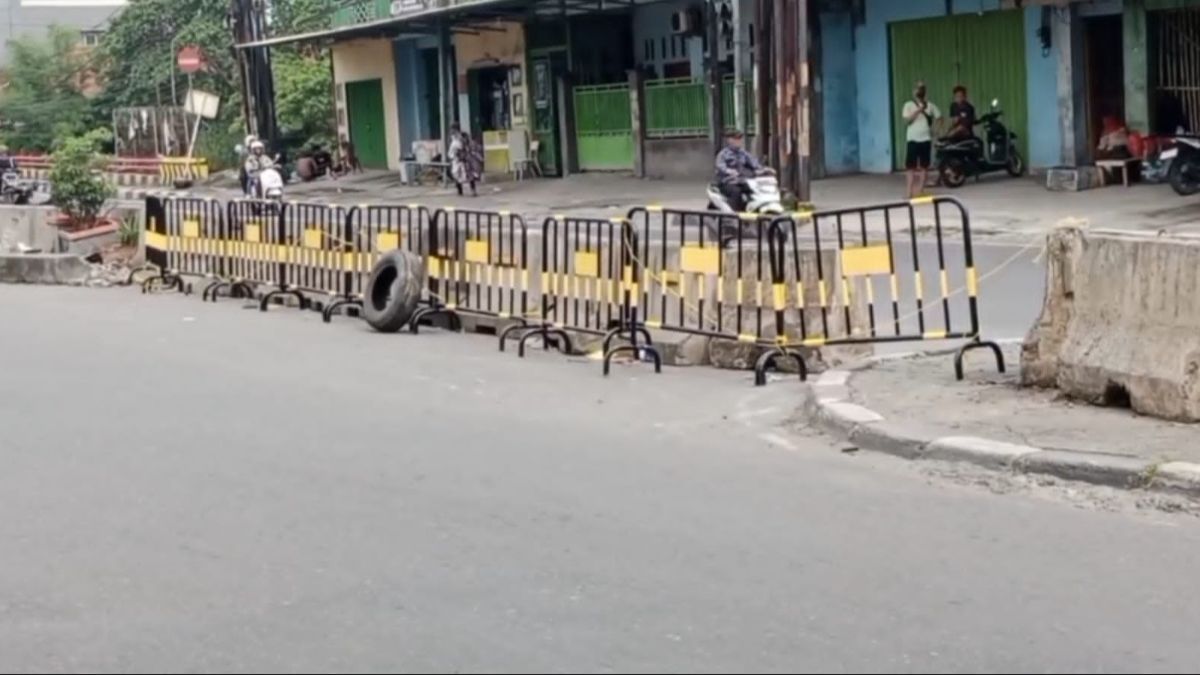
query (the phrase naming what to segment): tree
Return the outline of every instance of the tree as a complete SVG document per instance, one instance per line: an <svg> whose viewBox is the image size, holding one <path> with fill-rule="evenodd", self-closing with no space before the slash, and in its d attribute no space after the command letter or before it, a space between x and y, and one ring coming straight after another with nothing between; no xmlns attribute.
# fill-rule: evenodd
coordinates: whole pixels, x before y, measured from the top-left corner
<svg viewBox="0 0 1200 675"><path fill-rule="evenodd" d="M52 26L45 37L23 37L10 42L9 85L0 104L0 119L4 121L3 139L14 150L38 151L45 152L53 147L55 139L81 133L91 121L91 104L81 90L91 75L86 54L80 47L77 32Z"/></svg>
<svg viewBox="0 0 1200 675"><path fill-rule="evenodd" d="M115 16L105 35L98 55L105 88L101 103L107 108L164 104L169 106L172 74L176 69L176 53L184 45L197 45L206 57L206 68L195 76L195 87L221 96L225 110L238 110L240 82L231 49L231 33L225 22L229 0L131 0L123 10ZM177 90L180 105L186 87L179 83ZM182 84L184 77L176 72L176 80Z"/></svg>
<svg viewBox="0 0 1200 675"><path fill-rule="evenodd" d="M272 62L275 81L277 114L280 128L291 134L303 136L305 144L330 145L334 138L334 111L330 65L327 56L311 56L295 51L284 51L277 54Z"/></svg>
<svg viewBox="0 0 1200 675"><path fill-rule="evenodd" d="M99 153L100 146L108 140L109 132L105 129L97 129L82 135L64 138L57 146L53 156L54 164L48 177L53 187L52 201L69 220L71 227L89 226L95 223L106 202L115 192L101 172L103 160Z"/></svg>

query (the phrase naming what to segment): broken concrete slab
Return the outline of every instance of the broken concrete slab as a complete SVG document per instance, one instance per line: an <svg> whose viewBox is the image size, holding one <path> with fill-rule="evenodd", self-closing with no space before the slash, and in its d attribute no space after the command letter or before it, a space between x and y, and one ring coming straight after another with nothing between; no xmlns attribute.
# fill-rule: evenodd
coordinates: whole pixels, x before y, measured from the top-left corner
<svg viewBox="0 0 1200 675"><path fill-rule="evenodd" d="M31 284L58 284L81 285L87 282L92 274L92 266L78 255L35 253L20 255L0 255L0 283Z"/></svg>

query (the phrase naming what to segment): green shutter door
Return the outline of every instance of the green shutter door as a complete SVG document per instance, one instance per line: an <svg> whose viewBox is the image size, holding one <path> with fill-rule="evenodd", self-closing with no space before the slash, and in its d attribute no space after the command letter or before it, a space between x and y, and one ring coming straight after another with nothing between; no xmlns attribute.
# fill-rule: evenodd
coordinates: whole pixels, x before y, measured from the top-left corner
<svg viewBox="0 0 1200 675"><path fill-rule="evenodd" d="M388 165L382 80L377 79L364 81L345 83L348 119L350 138L358 158L365 168L386 169Z"/></svg>
<svg viewBox="0 0 1200 675"><path fill-rule="evenodd" d="M895 151L893 155L895 169L903 168L905 149L905 124L899 115L904 103L910 100L913 82L921 78L927 83L930 99L947 115L952 98L953 87L959 84L966 86L978 115L986 114L993 99L999 99L1004 114L1003 121L1018 137L1018 146L1028 158L1028 124L1024 24L1020 11L1000 11L893 23L890 27L891 42L892 114Z"/></svg>
<svg viewBox="0 0 1200 675"><path fill-rule="evenodd" d="M574 97L577 147L580 170L632 170L634 161L630 92L627 83L574 88Z"/></svg>

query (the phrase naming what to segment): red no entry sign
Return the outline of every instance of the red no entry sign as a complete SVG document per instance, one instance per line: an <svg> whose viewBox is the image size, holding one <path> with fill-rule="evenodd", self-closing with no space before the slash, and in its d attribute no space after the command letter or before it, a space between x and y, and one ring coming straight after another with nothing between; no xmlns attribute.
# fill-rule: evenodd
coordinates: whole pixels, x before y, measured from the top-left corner
<svg viewBox="0 0 1200 675"><path fill-rule="evenodd" d="M184 47L179 51L177 59L178 67L185 73L195 73L202 69L204 65L204 57L202 52L199 47L193 45Z"/></svg>

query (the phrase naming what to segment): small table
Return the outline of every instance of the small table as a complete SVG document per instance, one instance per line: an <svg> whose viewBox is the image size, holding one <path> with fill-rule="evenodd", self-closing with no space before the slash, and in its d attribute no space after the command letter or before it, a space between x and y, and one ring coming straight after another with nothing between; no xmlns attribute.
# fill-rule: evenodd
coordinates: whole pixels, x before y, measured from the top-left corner
<svg viewBox="0 0 1200 675"><path fill-rule="evenodd" d="M1120 170L1123 184L1127 189L1130 185L1130 170L1137 165L1140 160L1133 158L1126 159L1111 159L1097 160L1095 163L1096 167L1100 170L1102 185L1108 185L1108 176Z"/></svg>

